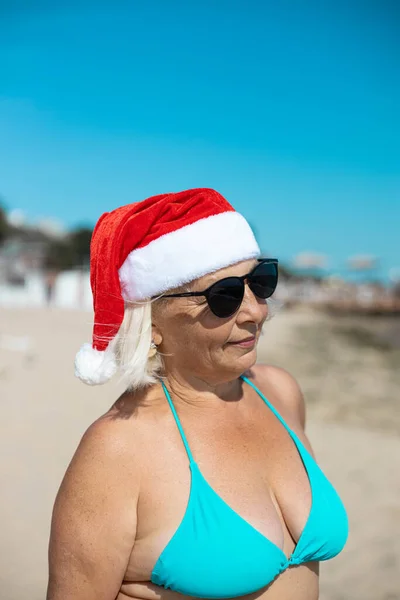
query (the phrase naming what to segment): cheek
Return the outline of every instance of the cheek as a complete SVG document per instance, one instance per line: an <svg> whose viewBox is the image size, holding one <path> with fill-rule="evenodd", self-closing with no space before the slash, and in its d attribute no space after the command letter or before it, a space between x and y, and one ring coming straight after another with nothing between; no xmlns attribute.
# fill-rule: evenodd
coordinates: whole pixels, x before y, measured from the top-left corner
<svg viewBox="0 0 400 600"><path fill-rule="evenodd" d="M267 320L270 315L270 307L267 301L265 301L265 305L263 306L264 312L264 317L262 321L261 326L263 325L266 320Z"/></svg>
<svg viewBox="0 0 400 600"><path fill-rule="evenodd" d="M215 357L224 351L224 347L226 343L230 338L234 322L224 323L221 321L216 327L215 322L216 317L212 317L204 320L183 333L186 341L186 349L193 351L196 355L196 360L201 361L211 356Z"/></svg>
<svg viewBox="0 0 400 600"><path fill-rule="evenodd" d="M166 343L166 350L189 360L191 356L196 355L196 359L201 361L203 357L210 356L223 351L226 343L232 336L232 331L235 326L235 317L228 319L220 319L214 315L206 308L197 308L194 310L189 310L171 315L165 321L163 332Z"/></svg>
<svg viewBox="0 0 400 600"><path fill-rule="evenodd" d="M268 300L263 300L259 299L258 304L260 313L260 319L258 324L260 328L268 318L270 313L270 307L268 303Z"/></svg>
<svg viewBox="0 0 400 600"><path fill-rule="evenodd" d="M198 333L198 339L200 344L206 351L214 353L223 350L226 343L231 337L232 326L222 325L218 327L210 328L203 328L201 332Z"/></svg>
<svg viewBox="0 0 400 600"><path fill-rule="evenodd" d="M207 326L207 322L203 324L202 331L198 333L201 337L201 343L205 351L215 355L224 352L226 348L226 344L232 337L232 333L235 328L235 319L233 318L228 320L220 319L217 325L215 323L217 318L214 316L209 319L209 323L213 325L212 327Z"/></svg>

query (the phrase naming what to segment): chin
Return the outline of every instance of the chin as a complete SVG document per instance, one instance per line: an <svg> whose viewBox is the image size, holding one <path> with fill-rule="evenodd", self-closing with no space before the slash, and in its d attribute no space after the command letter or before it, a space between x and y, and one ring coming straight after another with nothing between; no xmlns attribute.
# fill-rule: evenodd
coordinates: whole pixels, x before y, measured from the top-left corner
<svg viewBox="0 0 400 600"><path fill-rule="evenodd" d="M241 356L236 358L235 360L230 362L227 366L230 371L234 371L239 376L244 372L252 368L256 364L257 360L257 351L255 347Z"/></svg>

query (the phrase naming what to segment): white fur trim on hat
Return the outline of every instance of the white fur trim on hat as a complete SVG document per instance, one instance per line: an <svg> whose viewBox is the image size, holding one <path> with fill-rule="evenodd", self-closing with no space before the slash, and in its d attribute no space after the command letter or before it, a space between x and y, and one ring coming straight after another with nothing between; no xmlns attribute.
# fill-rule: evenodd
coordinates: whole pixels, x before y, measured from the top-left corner
<svg viewBox="0 0 400 600"><path fill-rule="evenodd" d="M119 276L123 298L127 301L143 300L179 286L206 274L250 258L257 258L260 254L260 250L250 227L245 218L235 211L229 211L204 218L154 240L146 246L132 251L128 256L119 270Z"/></svg>
<svg viewBox="0 0 400 600"><path fill-rule="evenodd" d="M114 354L110 348L105 351L100 351L93 348L90 343L85 343L78 352L75 359L75 375L85 383L89 385L96 385L105 383L115 374L117 367Z"/></svg>

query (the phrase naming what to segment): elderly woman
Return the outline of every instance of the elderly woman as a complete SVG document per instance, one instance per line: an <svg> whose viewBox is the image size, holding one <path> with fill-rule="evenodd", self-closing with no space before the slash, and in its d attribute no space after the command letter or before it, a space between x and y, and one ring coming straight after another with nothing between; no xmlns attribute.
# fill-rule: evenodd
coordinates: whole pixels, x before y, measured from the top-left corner
<svg viewBox="0 0 400 600"><path fill-rule="evenodd" d="M104 383L118 370L127 383L125 394L87 430L68 469L55 502L49 551L50 573L47 600L178 600L183 597L231 598L249 595L267 600L316 600L318 596L318 561L331 558L343 549L347 536L347 517L340 499L316 463L304 432L305 412L301 393L295 380L284 370L256 363L257 344L269 310L268 300L277 286L277 260L262 258L249 225L220 194L208 188L158 196L103 214L94 231L91 247L91 276L95 314L93 345L86 344L76 356L76 374L88 384Z"/></svg>

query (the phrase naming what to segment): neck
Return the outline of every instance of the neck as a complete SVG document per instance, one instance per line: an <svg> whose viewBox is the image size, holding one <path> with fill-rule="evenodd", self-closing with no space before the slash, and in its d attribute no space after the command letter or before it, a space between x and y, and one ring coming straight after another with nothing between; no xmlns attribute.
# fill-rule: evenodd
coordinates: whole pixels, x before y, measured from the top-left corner
<svg viewBox="0 0 400 600"><path fill-rule="evenodd" d="M237 377L229 380L221 381L210 381L202 377L173 372L175 373L167 373L164 377L164 382L174 401L188 405L200 407L221 407L231 402L236 402L242 398L242 380Z"/></svg>

